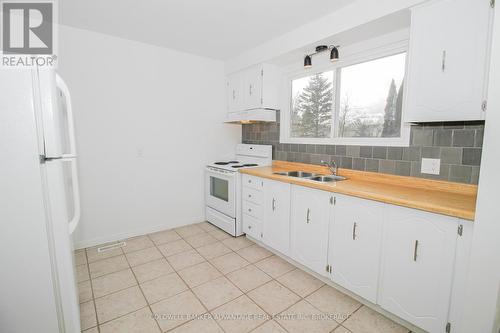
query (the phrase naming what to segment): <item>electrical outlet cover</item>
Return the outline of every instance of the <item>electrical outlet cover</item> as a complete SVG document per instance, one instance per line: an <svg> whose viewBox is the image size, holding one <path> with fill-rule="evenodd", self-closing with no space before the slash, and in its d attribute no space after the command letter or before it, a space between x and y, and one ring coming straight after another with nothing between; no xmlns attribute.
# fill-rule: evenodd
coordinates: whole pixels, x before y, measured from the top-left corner
<svg viewBox="0 0 500 333"><path fill-rule="evenodd" d="M422 158L421 165L421 173L439 175L440 173L440 159Z"/></svg>

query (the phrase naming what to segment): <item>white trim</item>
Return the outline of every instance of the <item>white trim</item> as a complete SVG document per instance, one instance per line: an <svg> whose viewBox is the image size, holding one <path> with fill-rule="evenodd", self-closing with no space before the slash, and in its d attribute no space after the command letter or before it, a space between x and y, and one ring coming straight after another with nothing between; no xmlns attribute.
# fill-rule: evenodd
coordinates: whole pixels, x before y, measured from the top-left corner
<svg viewBox="0 0 500 333"><path fill-rule="evenodd" d="M408 56L408 39L393 41L387 41L395 38L392 36L383 36L363 45L357 44L342 50L342 59L335 63L320 61L318 65L313 65L312 70L302 68L298 70L290 70L284 75L283 103L280 114L280 143L322 144L329 145L359 145L382 146L395 146L408 147L410 142L410 124L402 122L401 131L401 136L396 138L353 138L335 137L338 123L338 91L337 87L340 82L339 68L340 68L405 52ZM336 71L334 77L336 86L334 95L335 115L334 120L335 124L330 138L294 138L290 136L291 82L295 79L331 70ZM405 108L405 96L403 96L403 115ZM408 66L406 66L405 71L406 76ZM373 44L379 45L377 48ZM319 59L322 57L318 57L314 59Z"/></svg>

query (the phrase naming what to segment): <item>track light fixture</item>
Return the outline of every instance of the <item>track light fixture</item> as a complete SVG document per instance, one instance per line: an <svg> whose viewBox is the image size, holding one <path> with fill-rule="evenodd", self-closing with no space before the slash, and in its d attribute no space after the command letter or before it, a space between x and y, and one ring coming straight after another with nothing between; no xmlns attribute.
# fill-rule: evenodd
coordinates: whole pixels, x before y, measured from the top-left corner
<svg viewBox="0 0 500 333"><path fill-rule="evenodd" d="M314 53L306 55L304 58L304 67L307 68L312 67L312 56L325 51L330 50L330 61L332 62L336 62L339 58L339 52L338 48L341 46L337 45L329 45L331 46L323 45L318 45L320 46L316 46L315 51Z"/></svg>
<svg viewBox="0 0 500 333"><path fill-rule="evenodd" d="M307 68L311 67L312 65L311 57L308 55L306 55L304 59L304 67Z"/></svg>
<svg viewBox="0 0 500 333"><path fill-rule="evenodd" d="M330 61L332 62L336 62L339 58L339 52L337 47L335 46L334 45L331 49L330 56Z"/></svg>

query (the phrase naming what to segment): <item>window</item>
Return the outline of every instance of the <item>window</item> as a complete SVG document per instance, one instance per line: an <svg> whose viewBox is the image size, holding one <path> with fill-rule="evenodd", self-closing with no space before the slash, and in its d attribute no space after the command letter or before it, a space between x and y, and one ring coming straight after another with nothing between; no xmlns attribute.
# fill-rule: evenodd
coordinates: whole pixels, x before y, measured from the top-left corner
<svg viewBox="0 0 500 333"><path fill-rule="evenodd" d="M283 120L283 125L286 129L281 141L286 142L377 145L409 145L408 126L403 126L402 119L403 93L405 69L406 53L401 52L360 62L350 64L345 62L339 66L311 74L307 76L295 76L290 79L290 106L288 114Z"/></svg>
<svg viewBox="0 0 500 333"><path fill-rule="evenodd" d="M292 96L291 119L291 135L294 137L331 138L332 130L332 117L334 89L334 71L329 71L297 79L292 81Z"/></svg>

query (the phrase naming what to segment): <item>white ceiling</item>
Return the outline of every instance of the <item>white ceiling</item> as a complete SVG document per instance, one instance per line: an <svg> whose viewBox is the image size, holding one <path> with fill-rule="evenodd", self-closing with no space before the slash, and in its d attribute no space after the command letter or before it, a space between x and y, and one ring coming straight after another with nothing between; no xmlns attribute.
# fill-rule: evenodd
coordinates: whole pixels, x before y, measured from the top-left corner
<svg viewBox="0 0 500 333"><path fill-rule="evenodd" d="M226 60L271 39L279 36L310 21L325 15L354 1L353 0L154 0L65 0L59 2L62 24L103 33L119 37L179 50L217 59Z"/></svg>

